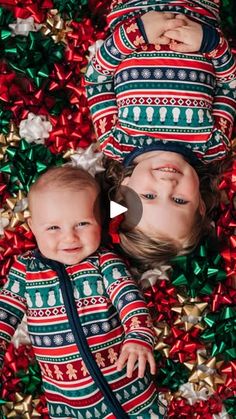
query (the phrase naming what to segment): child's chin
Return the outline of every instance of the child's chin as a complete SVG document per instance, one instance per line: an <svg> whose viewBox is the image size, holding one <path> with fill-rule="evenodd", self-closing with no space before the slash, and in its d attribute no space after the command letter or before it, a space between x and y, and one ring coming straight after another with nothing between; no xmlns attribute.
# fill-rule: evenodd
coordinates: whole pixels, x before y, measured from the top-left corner
<svg viewBox="0 0 236 419"><path fill-rule="evenodd" d="M79 263L84 258L80 255L76 254L71 254L67 255L59 256L59 257L54 260L56 260L61 263L64 264L69 265L73 265Z"/></svg>

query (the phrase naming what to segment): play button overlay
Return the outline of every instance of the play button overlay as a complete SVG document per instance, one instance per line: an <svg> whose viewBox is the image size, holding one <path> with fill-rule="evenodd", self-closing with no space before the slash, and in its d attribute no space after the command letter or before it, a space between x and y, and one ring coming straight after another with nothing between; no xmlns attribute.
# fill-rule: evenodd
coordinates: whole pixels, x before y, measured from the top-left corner
<svg viewBox="0 0 236 419"><path fill-rule="evenodd" d="M119 204L114 201L111 200L110 203L110 218L113 218L128 211L128 208L123 206Z"/></svg>
<svg viewBox="0 0 236 419"><path fill-rule="evenodd" d="M124 220L122 223L122 228L127 231L131 230L136 227L139 223L142 217L143 209L141 200L138 194L132 189L126 186L121 186L119 189L119 197L115 196L115 189L114 187L109 190L110 208L110 218L114 218L119 215L124 213Z"/></svg>

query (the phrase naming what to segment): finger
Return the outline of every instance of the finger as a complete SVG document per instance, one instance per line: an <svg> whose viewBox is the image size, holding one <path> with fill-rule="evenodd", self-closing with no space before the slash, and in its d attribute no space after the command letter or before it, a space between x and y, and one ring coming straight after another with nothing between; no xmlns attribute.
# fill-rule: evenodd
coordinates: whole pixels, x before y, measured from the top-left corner
<svg viewBox="0 0 236 419"><path fill-rule="evenodd" d="M182 43L177 44L173 43L170 43L169 46L170 49L174 51L181 52L185 52L183 53L189 52L193 52L195 51L191 45L189 45Z"/></svg>
<svg viewBox="0 0 236 419"><path fill-rule="evenodd" d="M174 19L176 15L174 13L168 12L163 12L163 15L168 19Z"/></svg>
<svg viewBox="0 0 236 419"><path fill-rule="evenodd" d="M189 19L183 14L177 14L176 16L175 14L175 19L180 19L184 21L186 23L190 22L189 21Z"/></svg>
<svg viewBox="0 0 236 419"><path fill-rule="evenodd" d="M138 361L138 378L143 378L144 376L145 371L146 367L146 363L147 361L145 356L140 355Z"/></svg>
<svg viewBox="0 0 236 419"><path fill-rule="evenodd" d="M165 36L175 41L179 42L183 42L185 39L183 35L183 32L179 29L174 29L176 30L172 30L164 31L166 32L162 35Z"/></svg>
<svg viewBox="0 0 236 419"><path fill-rule="evenodd" d="M168 45L170 42L170 38L163 36L161 36L157 38L156 43L162 45Z"/></svg>
<svg viewBox="0 0 236 419"><path fill-rule="evenodd" d="M127 362L127 368L126 366L127 372L127 377L130 378L132 377L132 375L136 361L137 361L137 355L135 354L130 354Z"/></svg>
<svg viewBox="0 0 236 419"><path fill-rule="evenodd" d="M169 30L173 30L177 28L182 27L187 24L186 23L184 20L178 19L173 19L171 20L167 20L165 23L165 31Z"/></svg>
<svg viewBox="0 0 236 419"><path fill-rule="evenodd" d="M152 353L148 354L148 361L150 368L150 373L153 375L155 375L156 371L156 363Z"/></svg>
<svg viewBox="0 0 236 419"><path fill-rule="evenodd" d="M126 351L122 351L117 361L116 367L117 365L117 371L121 371L124 367L127 361L128 357L128 353Z"/></svg>

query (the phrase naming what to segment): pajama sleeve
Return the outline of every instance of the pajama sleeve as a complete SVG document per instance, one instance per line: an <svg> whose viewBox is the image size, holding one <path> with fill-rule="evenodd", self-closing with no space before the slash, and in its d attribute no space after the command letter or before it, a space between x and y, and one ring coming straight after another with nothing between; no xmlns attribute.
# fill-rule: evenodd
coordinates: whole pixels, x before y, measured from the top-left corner
<svg viewBox="0 0 236 419"><path fill-rule="evenodd" d="M125 336L124 343L137 343L143 345L152 350L154 343L154 332L149 312L147 306L141 293L128 271L125 264L118 256L111 252L106 252L100 256L100 267L103 278L106 291L111 301L118 313L125 332Z"/></svg>
<svg viewBox="0 0 236 419"><path fill-rule="evenodd" d="M89 108L91 113L96 135L101 145L101 149L106 151L106 144L114 142L113 131L118 124L118 111L115 92L114 91L114 83L113 79L114 73L119 65L125 57L129 55L145 42L138 27L136 18L133 18L124 23L118 28L114 32L103 44L97 52L89 64L85 76L85 85ZM116 147L119 146L116 142ZM119 151L116 153L119 155Z"/></svg>
<svg viewBox="0 0 236 419"><path fill-rule="evenodd" d="M212 115L214 122L212 133L212 139L218 142L223 142L230 149L230 141L232 137L233 126L236 113L236 60L229 48L228 43L224 37L220 33L220 40L218 46L212 51L208 53L203 53L204 56L212 61L215 71L216 82L214 99L212 111Z"/></svg>
<svg viewBox="0 0 236 419"><path fill-rule="evenodd" d="M7 346L11 340L12 336L13 336L18 325L21 321L26 311L25 284L25 278L26 266L22 258L20 256L10 270L7 282L3 288L0 292L0 364L1 366Z"/></svg>

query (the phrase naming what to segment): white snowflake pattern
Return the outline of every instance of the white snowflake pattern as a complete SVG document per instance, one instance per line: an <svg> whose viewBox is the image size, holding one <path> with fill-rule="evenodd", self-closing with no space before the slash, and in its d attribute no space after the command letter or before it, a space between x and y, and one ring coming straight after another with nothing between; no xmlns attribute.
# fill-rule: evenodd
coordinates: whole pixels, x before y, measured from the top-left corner
<svg viewBox="0 0 236 419"><path fill-rule="evenodd" d="M43 339L43 341L46 346L50 346L51 344L51 340L48 336L44 336Z"/></svg>
<svg viewBox="0 0 236 419"><path fill-rule="evenodd" d="M146 79L150 78L151 74L150 70L146 69L143 69L141 73L143 78Z"/></svg>
<svg viewBox="0 0 236 419"><path fill-rule="evenodd" d="M83 327L83 331L86 337L88 334L88 329L85 327Z"/></svg>
<svg viewBox="0 0 236 419"><path fill-rule="evenodd" d="M97 324L93 324L92 326L91 324L91 332L94 334L99 333L99 326Z"/></svg>
<svg viewBox="0 0 236 419"><path fill-rule="evenodd" d="M123 302L121 301L119 301L118 305L118 309L121 310L123 306Z"/></svg>
<svg viewBox="0 0 236 419"><path fill-rule="evenodd" d="M126 300L128 301L132 301L136 299L136 297L135 293L131 293L131 292L126 295Z"/></svg>
<svg viewBox="0 0 236 419"><path fill-rule="evenodd" d="M165 73L167 78L170 79L174 79L175 75L175 73L172 69L168 69Z"/></svg>
<svg viewBox="0 0 236 419"><path fill-rule="evenodd" d="M197 80L197 73L194 71L190 71L189 76L190 80L194 81Z"/></svg>
<svg viewBox="0 0 236 419"><path fill-rule="evenodd" d="M10 324L15 325L17 321L18 320L14 317L12 315L9 319Z"/></svg>
<svg viewBox="0 0 236 419"><path fill-rule="evenodd" d="M54 343L59 346L60 345L63 343L63 339L61 335L55 335L53 339Z"/></svg>
<svg viewBox="0 0 236 419"><path fill-rule="evenodd" d="M0 314L0 319L3 320L7 318L7 314L3 311L1 309Z"/></svg>
<svg viewBox="0 0 236 419"><path fill-rule="evenodd" d="M154 77L157 79L161 79L163 76L163 71L159 69L156 69L154 72Z"/></svg>
<svg viewBox="0 0 236 419"><path fill-rule="evenodd" d="M101 327L104 332L106 332L110 330L110 326L108 322L103 322Z"/></svg>
<svg viewBox="0 0 236 419"><path fill-rule="evenodd" d="M110 51L111 51L111 54L116 55L120 54L119 53L119 51L113 46Z"/></svg>
<svg viewBox="0 0 236 419"><path fill-rule="evenodd" d="M181 81L182 80L186 79L187 75L186 71L185 70L181 70L179 71L178 72L178 77Z"/></svg>
<svg viewBox="0 0 236 419"><path fill-rule="evenodd" d="M117 84L120 84L121 82L121 77L122 76L118 75L115 80Z"/></svg>
<svg viewBox="0 0 236 419"><path fill-rule="evenodd" d="M132 69L131 72L131 78L133 79L137 79L139 77L139 73L138 70L134 69Z"/></svg>
<svg viewBox="0 0 236 419"><path fill-rule="evenodd" d="M202 72L200 72L199 77L200 81L203 82L204 82L206 77L204 73Z"/></svg>
<svg viewBox="0 0 236 419"><path fill-rule="evenodd" d="M122 77L124 81L127 81L129 77L129 75L127 71L125 71L122 73Z"/></svg>
<svg viewBox="0 0 236 419"><path fill-rule="evenodd" d="M70 343L73 343L74 341L74 337L72 333L67 333L66 336L66 341Z"/></svg>
<svg viewBox="0 0 236 419"><path fill-rule="evenodd" d="M115 318L114 317L111 321L112 326L113 328L117 326L117 319Z"/></svg>
<svg viewBox="0 0 236 419"><path fill-rule="evenodd" d="M36 344L39 346L42 344L42 341L40 337L38 336L36 336L35 339Z"/></svg>

